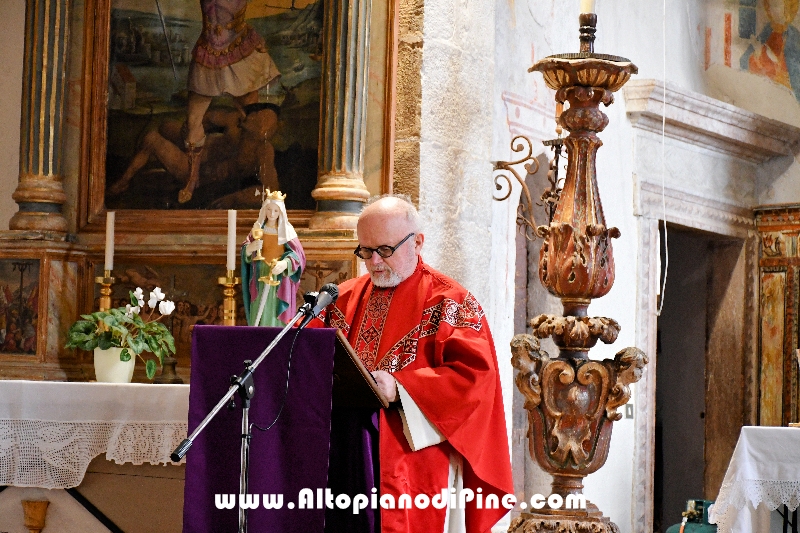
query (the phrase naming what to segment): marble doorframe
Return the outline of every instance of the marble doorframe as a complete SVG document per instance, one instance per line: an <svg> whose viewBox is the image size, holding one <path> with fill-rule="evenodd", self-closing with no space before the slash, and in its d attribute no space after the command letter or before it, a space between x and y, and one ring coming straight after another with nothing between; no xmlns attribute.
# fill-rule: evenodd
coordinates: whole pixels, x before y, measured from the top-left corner
<svg viewBox="0 0 800 533"><path fill-rule="evenodd" d="M744 295L742 324L744 388L743 395L743 424L755 423L758 396L757 367L758 240L752 208L755 202L756 179L763 164L774 158L793 154L800 141L800 129L764 117L700 94L654 80L634 80L624 90L626 110L633 128L634 160L634 212L638 227L636 286L636 345L652 356L642 379L635 387L633 401L635 406L634 429L635 435L632 498L632 526L634 531L652 531L653 517L655 442L655 396L657 315L660 268L653 268L660 262L659 220L743 241L746 285ZM661 176L646 149L647 143L661 143L662 119L669 152L669 163ZM707 183L691 182L691 176L698 176ZM709 167L716 167L716 175L708 176Z"/></svg>
<svg viewBox="0 0 800 533"><path fill-rule="evenodd" d="M633 526L635 531L651 531L653 520L654 473L655 461L655 436L657 345L657 316L660 269L652 266L660 264L660 249L659 226L662 221L743 241L746 278L743 324L743 364L744 378L743 411L745 424L754 423L757 404L758 386L755 380L757 364L757 289L758 241L752 216L747 214L750 210L717 202L673 189L665 188L666 217L662 208L661 188L647 183L637 183L637 197L635 205L638 209L638 261L636 281L637 295L636 301L635 344L651 356L643 378L635 387L633 397L635 434L632 508Z"/></svg>

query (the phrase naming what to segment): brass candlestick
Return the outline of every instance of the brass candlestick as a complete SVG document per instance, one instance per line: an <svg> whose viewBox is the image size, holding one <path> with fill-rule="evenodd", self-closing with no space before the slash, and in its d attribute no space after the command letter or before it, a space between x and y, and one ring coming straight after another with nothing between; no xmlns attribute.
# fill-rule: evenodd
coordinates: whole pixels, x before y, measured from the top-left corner
<svg viewBox="0 0 800 533"><path fill-rule="evenodd" d="M227 270L226 277L218 277L218 284L224 287L223 292L224 297L223 304L223 325L230 326L236 326L236 315L235 286L241 284L241 279L235 276L235 270Z"/></svg>
<svg viewBox="0 0 800 533"><path fill-rule="evenodd" d="M24 515L24 524L30 533L39 533L44 529L46 522L46 513L50 502L46 500L40 501L31 501L25 500L20 503L22 503Z"/></svg>
<svg viewBox="0 0 800 533"><path fill-rule="evenodd" d="M99 303L99 311L103 312L108 311L111 307L111 294L112 290L111 287L115 282L115 278L111 276L111 270L105 270L103 276L99 276L95 278L95 282L101 285Z"/></svg>

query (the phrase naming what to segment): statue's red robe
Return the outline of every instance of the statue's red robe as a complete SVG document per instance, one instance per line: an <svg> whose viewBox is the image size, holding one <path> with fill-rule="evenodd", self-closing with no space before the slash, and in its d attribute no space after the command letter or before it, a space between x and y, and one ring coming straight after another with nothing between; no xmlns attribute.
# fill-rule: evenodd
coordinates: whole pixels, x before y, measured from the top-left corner
<svg viewBox="0 0 800 533"><path fill-rule="evenodd" d="M463 486L477 492L480 487L484 502L489 494L496 494L500 502L505 494L513 492L513 488L503 404L494 344L483 311L475 298L456 282L424 264L420 259L415 272L395 288L381 289L373 285L368 275L342 283L337 304L327 314L326 323L342 330L368 369L389 371L406 390L425 416L446 438L444 442L413 452L404 434L402 420L397 409L382 410L380 418L380 494L409 495L424 493L432 497L448 487L449 459L453 450L463 456ZM381 509L382 533L434 533L443 531L446 510L430 506L426 509ZM501 505L496 509L478 509L475 500L467 505L465 513L467 533L486 533L508 510Z"/></svg>

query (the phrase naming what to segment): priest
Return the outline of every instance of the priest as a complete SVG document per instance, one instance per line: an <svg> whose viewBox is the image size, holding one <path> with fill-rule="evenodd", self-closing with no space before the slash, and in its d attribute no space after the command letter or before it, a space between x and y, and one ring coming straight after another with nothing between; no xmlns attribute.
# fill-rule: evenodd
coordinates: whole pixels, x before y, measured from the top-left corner
<svg viewBox="0 0 800 533"><path fill-rule="evenodd" d="M327 325L341 329L392 405L376 414L357 444L345 446L341 441L342 432L352 428L352 420L334 411L329 486L340 490L355 473L369 481L377 487L378 497L392 496L379 511L365 514L355 527L354 520L334 511L326 514L326 531L354 531L374 533L487 533L508 510L497 502L513 490L503 404L494 345L484 312L474 296L453 280L424 263L421 256L424 240L417 210L407 197L386 195L369 202L358 219L357 232L359 244L354 253L365 262L368 274L341 284L339 299L323 318ZM447 495L473 492L474 499L462 508L413 505L402 509L397 505L400 495L441 497L443 489Z"/></svg>

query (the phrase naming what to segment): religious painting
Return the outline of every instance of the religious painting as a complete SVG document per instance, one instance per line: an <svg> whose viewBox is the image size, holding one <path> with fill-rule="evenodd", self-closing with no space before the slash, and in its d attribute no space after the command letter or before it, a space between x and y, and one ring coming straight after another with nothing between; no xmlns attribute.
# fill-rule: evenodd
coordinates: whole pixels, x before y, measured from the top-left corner
<svg viewBox="0 0 800 533"><path fill-rule="evenodd" d="M760 402L759 425L782 425L783 405L783 374L784 328L786 295L786 271L762 271L761 278L760 341L761 347Z"/></svg>
<svg viewBox="0 0 800 533"><path fill-rule="evenodd" d="M0 353L7 354L21 354L32 355L36 354L39 300L39 284L40 262L36 259L2 259L0 263Z"/></svg>
<svg viewBox="0 0 800 533"><path fill-rule="evenodd" d="M107 98L104 201L107 209L164 210L187 209L258 209L258 191L266 188L286 192L288 209L312 209L316 206L310 194L316 184L320 109L323 9L324 0L271 0L264 2L233 0L221 6L209 0L111 0L107 64Z"/></svg>
<svg viewBox="0 0 800 533"><path fill-rule="evenodd" d="M162 320L175 337L178 366L188 368L190 363L192 330L194 325L223 325L223 288L216 283L221 271L220 265L195 264L191 265L153 264L146 265L122 263L115 265L114 275L117 281L112 287L112 307L123 307L130 302L130 292L139 287L143 288L146 301L150 292L159 287L167 299L173 301L176 307L172 314ZM241 293L240 289L236 294L237 308L237 325L246 325ZM99 286L95 284L93 310L99 307ZM102 265L95 265L95 276L102 276Z"/></svg>
<svg viewBox="0 0 800 533"><path fill-rule="evenodd" d="M190 363L192 327L196 325L223 325L223 288L217 282L222 270L221 265L205 264L180 265L176 264L147 264L122 262L115 265L114 274L116 281L112 288L112 307L123 307L130 302L130 293L140 286L146 297L158 286L168 299L177 304L173 313L163 319L175 338L178 365L188 369ZM318 291L321 286L331 282L339 284L353 276L354 260L349 259L309 260L300 282L297 298L298 306L303 300L303 294L310 291ZM242 287L238 285L235 292L237 325L247 326L242 296ZM18 301L19 272L14 271L16 284L5 290ZM93 309L99 309L99 285L94 284ZM101 276L103 266L97 263L94 270L94 276ZM25 298L30 299L32 285L24 291ZM32 275L25 271L26 281ZM5 283L6 277L0 277L0 283ZM38 267L34 280L38 280ZM1 268L5 263L0 261Z"/></svg>
<svg viewBox="0 0 800 533"><path fill-rule="evenodd" d="M300 292L318 291L324 285L328 283L333 283L337 285L353 277L354 269L353 259L347 259L343 260L309 260L300 282Z"/></svg>
<svg viewBox="0 0 800 533"><path fill-rule="evenodd" d="M800 0L740 0L738 34L739 38L748 41L746 49L739 57L739 68L765 77L792 90L796 98L800 101L800 32L795 24Z"/></svg>
<svg viewBox="0 0 800 533"><path fill-rule="evenodd" d="M791 93L796 101L800 101L800 25L797 17L800 6L800 0L726 0L708 4L709 16L705 30L705 69L708 70L716 65L724 66L735 71L746 72L767 80Z"/></svg>

